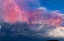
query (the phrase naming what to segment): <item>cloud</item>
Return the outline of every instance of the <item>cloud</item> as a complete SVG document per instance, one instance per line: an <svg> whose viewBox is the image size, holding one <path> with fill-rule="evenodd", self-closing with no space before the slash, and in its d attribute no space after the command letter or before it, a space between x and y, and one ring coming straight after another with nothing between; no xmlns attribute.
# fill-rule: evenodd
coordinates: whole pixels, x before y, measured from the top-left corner
<svg viewBox="0 0 64 41"><path fill-rule="evenodd" d="M29 1L24 0L20 1L22 0L17 1L19 0L11 0L5 1L7 0L2 0L2 9L4 13L3 12L3 16L2 16L6 23L7 22L15 22L20 20L20 21L24 20L22 21L29 21L27 19L27 15L28 11L30 11L40 6L39 3L40 5L39 1L35 0L36 1L32 0L27 0ZM36 2L37 2L37 3L36 4ZM30 5L31 5L31 6L30 7ZM25 12L25 10L26 10L26 11ZM23 18L23 16L24 16L24 17Z"/></svg>
<svg viewBox="0 0 64 41"><path fill-rule="evenodd" d="M48 34L50 37L59 38L64 38L64 27L61 27L57 28L50 30Z"/></svg>
<svg viewBox="0 0 64 41"><path fill-rule="evenodd" d="M20 1L16 0L6 0L8 1L4 0L3 0L2 5L3 6L2 9L4 13L2 13L3 23L1 25L2 28L4 28L8 29L12 32L16 32L11 35L15 35L13 34L18 35L23 35L21 34L29 35L33 35L40 36L44 37L45 34L48 38L48 36L53 37L63 37L64 35L63 36L63 31L64 27L63 29L64 25L63 26L64 22L63 24L64 20L64 14L63 14L58 10L51 11L53 10L50 11L46 9L48 8L42 7L40 6L40 2L36 0L34 1L35 0L31 0L25 1L27 0L18 0ZM57 34L58 32L58 36ZM18 32L18 33L17 34L17 32ZM53 35L53 33L54 33L54 34Z"/></svg>
<svg viewBox="0 0 64 41"><path fill-rule="evenodd" d="M64 36L63 33L64 33L63 29L64 29L64 26L63 25L64 23L63 23L64 21L63 20L64 18L63 17L64 17L64 14L62 14L59 10L55 10L55 11L49 11L47 9L43 7L40 7L40 8L36 9L34 11L33 10L31 14L34 14L32 15L32 18L31 18L31 16L30 16L30 19L32 19L33 18L33 20L31 20L32 24L35 24L31 26L31 29L32 31L35 31L35 34L36 32L41 33L39 34L40 36L44 37L44 35L46 35L46 37L53 37L53 38L63 38ZM36 16L36 15L38 15ZM34 17L34 18L33 17ZM37 24L37 25L36 25ZM37 34L38 35L38 34Z"/></svg>

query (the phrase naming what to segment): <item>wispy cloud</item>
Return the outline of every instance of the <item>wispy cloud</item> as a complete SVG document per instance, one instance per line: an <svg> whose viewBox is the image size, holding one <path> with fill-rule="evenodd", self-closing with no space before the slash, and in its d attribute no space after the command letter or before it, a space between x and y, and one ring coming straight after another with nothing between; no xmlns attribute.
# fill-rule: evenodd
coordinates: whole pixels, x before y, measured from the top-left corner
<svg viewBox="0 0 64 41"><path fill-rule="evenodd" d="M52 11L47 10L47 8L43 7L40 6L40 2L36 0L27 0L29 1L25 0L18 0L20 1L16 0L0 0L2 3L1 2L2 6L2 10L3 14L2 12L0 15L2 14L3 22L10 23L8 24L12 23L13 24L17 22L21 23L21 25L17 27L15 26L19 24L18 23L15 25L14 26L16 27L11 27L11 29L9 30L13 31L17 31L21 33L26 33L27 34L28 33L32 35L36 33L36 34L41 36L44 37L44 35L54 37L63 37L64 36L63 34L64 32L63 31L64 27L63 29L64 25L63 26L64 22L63 24L64 20L64 14L63 14L58 10L53 10L55 11L51 10ZM24 27L21 26L25 25L24 26ZM25 30L29 29L28 30L28 31ZM57 34L58 32L58 36ZM25 23L27 24L24 24ZM26 27L25 28L25 26L26 26ZM53 33L54 33L54 34L53 35Z"/></svg>

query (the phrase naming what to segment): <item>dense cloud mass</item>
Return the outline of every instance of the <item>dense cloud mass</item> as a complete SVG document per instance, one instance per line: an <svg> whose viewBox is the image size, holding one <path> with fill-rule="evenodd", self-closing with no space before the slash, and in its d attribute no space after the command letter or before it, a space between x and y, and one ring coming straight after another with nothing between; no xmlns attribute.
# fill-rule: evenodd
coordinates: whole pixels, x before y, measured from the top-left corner
<svg viewBox="0 0 64 41"><path fill-rule="evenodd" d="M64 37L63 33L64 35L64 14L62 14L59 10L51 11L53 10L50 11L45 8L46 7L41 7L40 4L41 3L37 0L27 0L29 1L25 0L0 0L0 4L1 2L0 7L0 19L3 21L0 21L0 29L1 33L0 31L0 36L9 35L10 36L14 36L23 35L30 36L39 37L37 36L44 37L52 37L59 38Z"/></svg>

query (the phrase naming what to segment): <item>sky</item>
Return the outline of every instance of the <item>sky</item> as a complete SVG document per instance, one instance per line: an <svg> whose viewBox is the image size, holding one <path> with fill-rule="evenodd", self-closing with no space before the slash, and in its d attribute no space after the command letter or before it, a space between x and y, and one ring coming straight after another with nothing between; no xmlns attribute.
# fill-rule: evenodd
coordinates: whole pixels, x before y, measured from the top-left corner
<svg viewBox="0 0 64 41"><path fill-rule="evenodd" d="M64 1L62 0L41 0L41 6L43 6L47 8L47 9L54 10L60 10L63 14L64 12L64 8L63 4L64 6Z"/></svg>

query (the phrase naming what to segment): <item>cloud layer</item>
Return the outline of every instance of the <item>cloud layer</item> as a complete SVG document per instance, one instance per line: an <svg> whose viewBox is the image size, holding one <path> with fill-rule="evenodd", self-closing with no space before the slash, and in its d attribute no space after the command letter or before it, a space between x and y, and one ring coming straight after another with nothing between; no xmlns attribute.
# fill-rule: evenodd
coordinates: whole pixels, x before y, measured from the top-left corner
<svg viewBox="0 0 64 41"><path fill-rule="evenodd" d="M40 36L43 37L45 36L43 35L47 35L45 37L51 36L49 37L63 37L64 35L63 36L64 31L63 33L64 25L63 26L64 22L64 14L62 14L59 10L51 11L47 10L45 7L41 7L40 4L40 2L36 0L35 1L33 0L27 0L29 1L24 0L20 1L22 0L17 1L19 0L0 0L1 2L1 6L0 7L3 9L1 9L3 13L0 12L2 14L0 14L2 18L0 18L4 20L2 21L6 23L3 24L2 22L1 26L4 28L8 29L13 32L19 32L19 34L32 35L33 37L36 33L36 36ZM7 26L9 23L9 27ZM58 36L57 34L58 32ZM17 22L18 22L18 23L17 24ZM17 34L18 36L18 33ZM54 33L54 34L53 35L53 33ZM14 35L15 35L15 34L14 33Z"/></svg>

